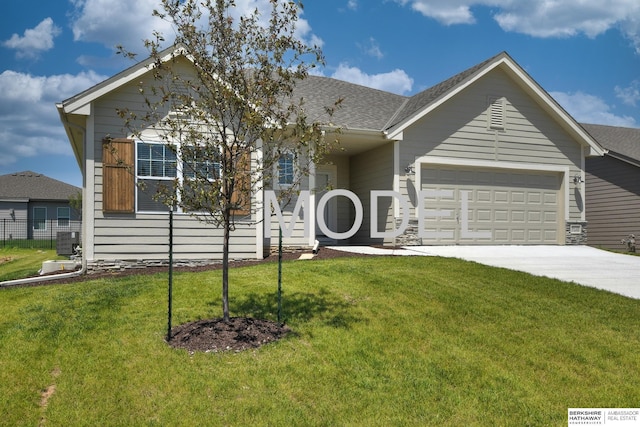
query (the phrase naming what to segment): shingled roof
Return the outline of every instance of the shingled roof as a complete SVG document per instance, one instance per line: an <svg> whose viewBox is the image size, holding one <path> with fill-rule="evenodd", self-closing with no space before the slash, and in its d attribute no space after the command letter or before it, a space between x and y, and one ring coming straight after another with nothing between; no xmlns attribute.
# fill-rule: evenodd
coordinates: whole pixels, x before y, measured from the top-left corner
<svg viewBox="0 0 640 427"><path fill-rule="evenodd" d="M41 174L30 171L24 171L0 176L0 200L5 199L23 199L43 201L68 201L69 197L77 194L81 189L78 187L53 179Z"/></svg>
<svg viewBox="0 0 640 427"><path fill-rule="evenodd" d="M337 126L347 129L383 130L387 122L406 101L407 97L327 77L315 76L311 75L299 82L296 87L294 97L305 99L305 111L308 117L315 121L325 122L329 120ZM332 106L339 98L343 100L341 105L330 119L323 108Z"/></svg>
<svg viewBox="0 0 640 427"><path fill-rule="evenodd" d="M334 124L345 129L360 129L384 131L414 115L418 112L449 92L506 53L503 52L455 75L448 79L410 97L395 94L327 77L315 76L309 76L297 84L295 97L306 99L307 115L314 120L323 121L329 120L323 108L330 106L338 99L343 99L341 106L330 119Z"/></svg>
<svg viewBox="0 0 640 427"><path fill-rule="evenodd" d="M616 154L626 160L631 160L640 165L640 129L634 128L618 127L602 125L588 124L582 124L583 127L605 148L612 154Z"/></svg>

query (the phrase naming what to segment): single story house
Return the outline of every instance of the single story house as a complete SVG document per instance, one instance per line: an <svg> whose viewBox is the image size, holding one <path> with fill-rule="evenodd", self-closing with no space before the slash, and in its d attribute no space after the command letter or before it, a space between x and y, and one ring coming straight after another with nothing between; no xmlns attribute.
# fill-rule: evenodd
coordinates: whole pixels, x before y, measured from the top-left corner
<svg viewBox="0 0 640 427"><path fill-rule="evenodd" d="M71 207L70 198L75 197L82 192L81 188L65 183L31 171L24 171L0 176L0 237L3 242L18 239L46 239L55 238L58 231L79 231L79 221L81 212Z"/></svg>
<svg viewBox="0 0 640 427"><path fill-rule="evenodd" d="M627 248L622 242L632 234L640 239L640 129L587 124L582 125L607 151L604 157L586 158L586 177L587 219L589 226L588 244L593 246L619 250Z"/></svg>
<svg viewBox="0 0 640 427"><path fill-rule="evenodd" d="M321 117L325 106L342 97L344 101L331 120L339 131L340 146L314 168L300 190L309 190L309 204L296 213L292 206L284 208L285 221L292 218L291 234L284 239L285 246L311 247L316 240L338 244L424 245L487 244L585 244L586 234L585 190L585 159L604 155L604 148L504 51L414 96L403 96L321 76L311 76L298 83L295 96L305 98L308 117ZM138 94L138 84L149 78L152 61L146 60L56 105L84 178L84 216L83 251L88 269L167 260L168 214L165 207L159 205L133 182L162 179L140 165L147 160L149 148L127 133L115 110L124 106L144 105ZM262 258L277 241L278 220L264 214L265 189L253 195L251 210L236 218L236 228L231 237L231 258ZM174 220L174 260L209 260L221 257L221 230L198 222L189 215L179 213ZM123 164L130 165L130 177L124 185L115 179L112 171ZM120 157L116 163L102 142L109 136L119 147ZM327 188L347 190L336 197L322 197ZM311 233L304 233L305 220L313 224Z"/></svg>

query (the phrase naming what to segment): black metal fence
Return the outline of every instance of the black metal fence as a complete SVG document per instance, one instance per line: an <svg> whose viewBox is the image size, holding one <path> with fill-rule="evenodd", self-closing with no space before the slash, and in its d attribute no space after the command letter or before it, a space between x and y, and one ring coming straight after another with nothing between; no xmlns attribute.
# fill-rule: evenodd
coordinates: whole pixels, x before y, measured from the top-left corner
<svg viewBox="0 0 640 427"><path fill-rule="evenodd" d="M32 220L22 219L13 219L9 218L0 220L0 247L5 248L9 247L18 248L56 249L56 240L58 232L81 232L82 222L65 219Z"/></svg>

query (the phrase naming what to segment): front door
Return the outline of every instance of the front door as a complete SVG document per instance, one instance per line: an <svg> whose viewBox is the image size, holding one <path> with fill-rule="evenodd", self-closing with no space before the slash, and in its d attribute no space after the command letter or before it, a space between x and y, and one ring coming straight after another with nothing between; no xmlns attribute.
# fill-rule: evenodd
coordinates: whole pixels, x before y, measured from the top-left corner
<svg viewBox="0 0 640 427"><path fill-rule="evenodd" d="M322 244L336 244L335 240L328 237L322 232L318 226L318 221L323 221L331 231L337 232L337 205L336 198L332 197L326 204L321 218L316 218L315 232L317 240ZM317 167L315 177L315 194L316 206L321 198L330 190L336 188L337 172L334 166L327 165Z"/></svg>

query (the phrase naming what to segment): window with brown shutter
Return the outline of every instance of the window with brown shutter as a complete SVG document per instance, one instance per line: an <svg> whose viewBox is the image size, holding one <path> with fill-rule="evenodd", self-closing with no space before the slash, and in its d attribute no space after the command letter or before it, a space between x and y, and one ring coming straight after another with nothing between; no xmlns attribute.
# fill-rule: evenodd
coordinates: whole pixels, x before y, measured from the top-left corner
<svg viewBox="0 0 640 427"><path fill-rule="evenodd" d="M103 142L102 159L103 163L103 212L116 213L133 213L135 206L134 196L135 192L134 161L134 141L129 139L119 138L114 139L105 139Z"/></svg>

